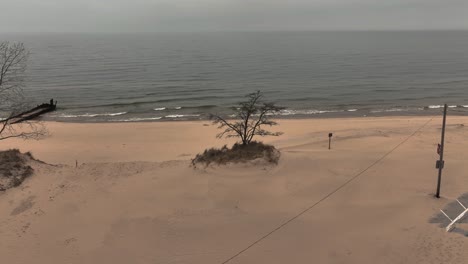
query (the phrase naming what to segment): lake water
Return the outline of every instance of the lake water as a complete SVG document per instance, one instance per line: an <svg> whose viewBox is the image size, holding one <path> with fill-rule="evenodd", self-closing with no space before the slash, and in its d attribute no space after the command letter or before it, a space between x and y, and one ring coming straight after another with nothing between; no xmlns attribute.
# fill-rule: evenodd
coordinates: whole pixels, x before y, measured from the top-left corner
<svg viewBox="0 0 468 264"><path fill-rule="evenodd" d="M59 110L45 117L50 120L83 122L205 119L208 113L219 113L229 115L231 107L243 99L245 94L259 90L263 91L267 99L287 108L279 114L284 117L307 117L394 115L425 115L439 112L441 104L448 103L455 114L468 114L468 31L410 31L406 32L283 32L215 33L104 34L0 34L0 40L23 41L31 53L28 64L26 88L27 95L37 103L48 102L51 97L58 100Z"/></svg>

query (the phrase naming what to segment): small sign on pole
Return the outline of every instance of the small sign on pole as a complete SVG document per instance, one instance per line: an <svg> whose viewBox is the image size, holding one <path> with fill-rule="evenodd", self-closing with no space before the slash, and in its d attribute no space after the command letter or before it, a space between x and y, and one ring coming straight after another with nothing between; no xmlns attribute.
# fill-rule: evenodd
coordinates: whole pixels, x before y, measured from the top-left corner
<svg viewBox="0 0 468 264"><path fill-rule="evenodd" d="M329 133L328 138L329 136L329 151L331 148L331 140L333 136L333 133Z"/></svg>

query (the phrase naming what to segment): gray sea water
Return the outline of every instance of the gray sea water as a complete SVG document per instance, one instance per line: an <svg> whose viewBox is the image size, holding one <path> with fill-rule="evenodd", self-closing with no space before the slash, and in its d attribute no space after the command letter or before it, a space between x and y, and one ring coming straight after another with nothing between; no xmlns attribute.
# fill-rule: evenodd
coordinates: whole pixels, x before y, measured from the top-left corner
<svg viewBox="0 0 468 264"><path fill-rule="evenodd" d="M284 117L368 116L377 115L423 115L437 113L443 103L449 103L454 114L468 114L468 31L409 31L405 32L262 32L240 33L169 33L145 34L0 34L0 40L23 41L31 53L28 66L26 88L27 95L37 103L47 102L51 98L58 100L59 110L46 116L50 120L83 122L205 119L208 113L220 113L229 115L231 107L248 93L258 90L263 91L267 99L288 108L279 114Z"/></svg>

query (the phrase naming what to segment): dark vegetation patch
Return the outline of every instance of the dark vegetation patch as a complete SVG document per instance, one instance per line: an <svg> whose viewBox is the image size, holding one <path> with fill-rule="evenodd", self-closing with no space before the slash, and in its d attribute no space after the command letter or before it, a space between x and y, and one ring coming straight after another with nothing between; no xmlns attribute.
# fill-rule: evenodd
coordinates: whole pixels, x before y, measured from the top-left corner
<svg viewBox="0 0 468 264"><path fill-rule="evenodd" d="M261 142L253 141L246 145L238 143L234 144L232 148L228 148L226 145L220 149L216 148L211 148L206 150L202 153L197 155L192 161L192 165L203 164L207 166L213 163L213 164L222 165L230 163L243 163L259 159L262 159L269 163L273 164L277 164L280 157L280 153L274 146L265 144Z"/></svg>
<svg viewBox="0 0 468 264"><path fill-rule="evenodd" d="M31 153L29 152L23 154L17 149L13 149L5 151L0 151L0 191L4 191L11 188L19 186L24 180L33 174L33 169L28 165L29 161L34 159Z"/></svg>

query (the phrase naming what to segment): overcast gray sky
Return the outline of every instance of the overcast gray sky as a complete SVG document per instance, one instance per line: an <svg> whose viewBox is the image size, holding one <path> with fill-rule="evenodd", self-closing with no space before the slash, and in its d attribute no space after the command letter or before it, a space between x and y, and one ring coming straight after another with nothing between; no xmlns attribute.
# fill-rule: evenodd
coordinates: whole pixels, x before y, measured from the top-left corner
<svg viewBox="0 0 468 264"><path fill-rule="evenodd" d="M0 0L1 13L0 18L0 32L156 32L189 31L233 31L282 30L401 30L424 29L468 29L468 0Z"/></svg>

